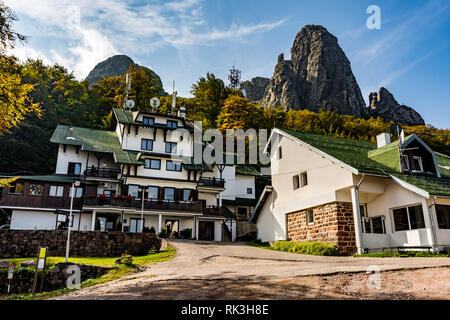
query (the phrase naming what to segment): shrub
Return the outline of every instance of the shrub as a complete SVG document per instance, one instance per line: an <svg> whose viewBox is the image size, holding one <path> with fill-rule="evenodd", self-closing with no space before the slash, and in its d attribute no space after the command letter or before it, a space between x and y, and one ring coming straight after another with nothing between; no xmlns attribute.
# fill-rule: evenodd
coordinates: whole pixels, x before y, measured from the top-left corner
<svg viewBox="0 0 450 320"><path fill-rule="evenodd" d="M153 226L149 229L149 233L156 234L156 231L154 227Z"/></svg>
<svg viewBox="0 0 450 320"><path fill-rule="evenodd" d="M338 256L338 248L336 245L319 242L302 242L280 241L276 241L272 249L276 250L283 251L300 254L318 255L327 256Z"/></svg>
<svg viewBox="0 0 450 320"><path fill-rule="evenodd" d="M188 228L184 229L180 231L180 236L184 239L190 239L192 236L192 229Z"/></svg>
<svg viewBox="0 0 450 320"><path fill-rule="evenodd" d="M160 233L159 233L158 237L163 238L167 238L169 235L167 228L163 227L165 228L162 228Z"/></svg>
<svg viewBox="0 0 450 320"><path fill-rule="evenodd" d="M126 250L125 253L119 258L115 261L115 264L122 264L129 267L133 266L133 259L132 255L129 255Z"/></svg>

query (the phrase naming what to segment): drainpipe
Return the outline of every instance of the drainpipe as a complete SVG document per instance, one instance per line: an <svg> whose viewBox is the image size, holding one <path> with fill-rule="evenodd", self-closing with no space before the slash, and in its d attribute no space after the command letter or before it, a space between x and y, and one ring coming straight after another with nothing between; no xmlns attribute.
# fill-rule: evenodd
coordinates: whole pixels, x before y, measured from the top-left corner
<svg viewBox="0 0 450 320"><path fill-rule="evenodd" d="M433 216L432 207L435 206L436 202L436 196L434 196L434 199L431 205L428 207L430 220L430 224L432 235L432 239L433 241L431 245L432 245L432 248L433 252L437 252L438 250L438 244L436 232L434 225L434 220Z"/></svg>
<svg viewBox="0 0 450 320"><path fill-rule="evenodd" d="M358 255L363 253L362 242L362 233L361 218L359 198L359 190L358 190L365 177L363 174L361 179L357 185L352 187L351 190L352 204L354 223L355 233L355 237Z"/></svg>

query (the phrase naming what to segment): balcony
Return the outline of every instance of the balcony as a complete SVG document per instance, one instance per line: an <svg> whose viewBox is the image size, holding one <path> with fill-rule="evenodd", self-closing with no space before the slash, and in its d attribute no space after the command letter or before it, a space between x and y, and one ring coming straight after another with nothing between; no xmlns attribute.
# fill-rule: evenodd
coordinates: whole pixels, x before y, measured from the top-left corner
<svg viewBox="0 0 450 320"><path fill-rule="evenodd" d="M204 206L202 209L202 211L203 215L208 216L223 217L232 218L233 216L232 212L228 209L226 207L208 206Z"/></svg>
<svg viewBox="0 0 450 320"><path fill-rule="evenodd" d="M35 196L17 194L5 194L0 202L0 205L6 207L16 207L39 208L62 209L70 209L70 198L62 197ZM80 210L82 206L82 198L73 198L73 210Z"/></svg>
<svg viewBox="0 0 450 320"><path fill-rule="evenodd" d="M85 170L84 175L86 177L104 178L107 179L117 179L119 174L120 174L120 170L116 169L102 168L96 168L92 167Z"/></svg>
<svg viewBox="0 0 450 320"><path fill-rule="evenodd" d="M224 188L225 181L223 179L212 177L214 178L203 178L199 179L198 184L199 187L207 187L220 188Z"/></svg>
<svg viewBox="0 0 450 320"><path fill-rule="evenodd" d="M202 212L202 206L200 202L182 201L159 200L153 199L144 199L144 210L167 211L197 212ZM84 201L84 206L103 207L116 207L123 208L142 209L142 203L141 199L137 199L133 197L105 197L102 195L98 195L94 197L86 197Z"/></svg>

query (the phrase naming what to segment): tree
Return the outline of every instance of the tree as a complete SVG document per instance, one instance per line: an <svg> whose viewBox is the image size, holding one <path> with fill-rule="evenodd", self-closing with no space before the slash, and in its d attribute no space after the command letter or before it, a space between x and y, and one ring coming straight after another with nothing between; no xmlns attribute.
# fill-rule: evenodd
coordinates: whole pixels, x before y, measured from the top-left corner
<svg viewBox="0 0 450 320"><path fill-rule="evenodd" d="M4 55L7 48L14 48L16 41L22 42L26 40L26 37L14 31L12 26L15 20L17 22L17 18L11 10L10 8L5 5L3 1L0 1L0 54Z"/></svg>
<svg viewBox="0 0 450 320"><path fill-rule="evenodd" d="M217 128L222 131L229 129L241 129L246 130L250 128L260 128L265 121L263 114L263 109L259 106L251 102L247 99L241 96L234 95L230 95L226 100L217 119Z"/></svg>
<svg viewBox="0 0 450 320"><path fill-rule="evenodd" d="M7 47L13 48L17 40L24 41L25 37L12 29L12 25L16 18L9 7L5 6L3 2L0 2L0 135L8 133L10 128L18 125L29 113L34 113L40 117L41 113L39 104L32 101L30 94L34 88L32 84L23 83L19 73L20 68L16 59L12 57L7 57L5 54ZM0 187L8 186L13 181L18 178L11 179L0 179Z"/></svg>
<svg viewBox="0 0 450 320"><path fill-rule="evenodd" d="M218 116L225 101L229 94L229 90L225 86L221 79L216 78L214 74L207 72L206 77L201 77L192 87L191 93L194 97L195 107L191 112L193 114L197 114L197 116L203 120L203 126L206 128L210 128L215 127Z"/></svg>

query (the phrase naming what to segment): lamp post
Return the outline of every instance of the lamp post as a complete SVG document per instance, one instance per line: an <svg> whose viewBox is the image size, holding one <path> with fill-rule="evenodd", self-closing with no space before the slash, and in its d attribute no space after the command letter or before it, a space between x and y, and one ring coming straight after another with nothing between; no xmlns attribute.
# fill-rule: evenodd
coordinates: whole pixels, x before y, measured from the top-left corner
<svg viewBox="0 0 450 320"><path fill-rule="evenodd" d="M72 183L71 194L71 198L69 215L68 228L68 232L66 246L66 250L65 261L67 264L68 260L70 247L70 241L71 223L72 219L73 221L72 213L73 207L73 203L75 188L76 187L80 186L80 181L76 181Z"/></svg>
<svg viewBox="0 0 450 320"><path fill-rule="evenodd" d="M146 188L143 186L137 190L140 192L141 192L142 196L141 197L142 204L141 209L141 223L140 232L143 232L144 222L144 210L145 192Z"/></svg>

